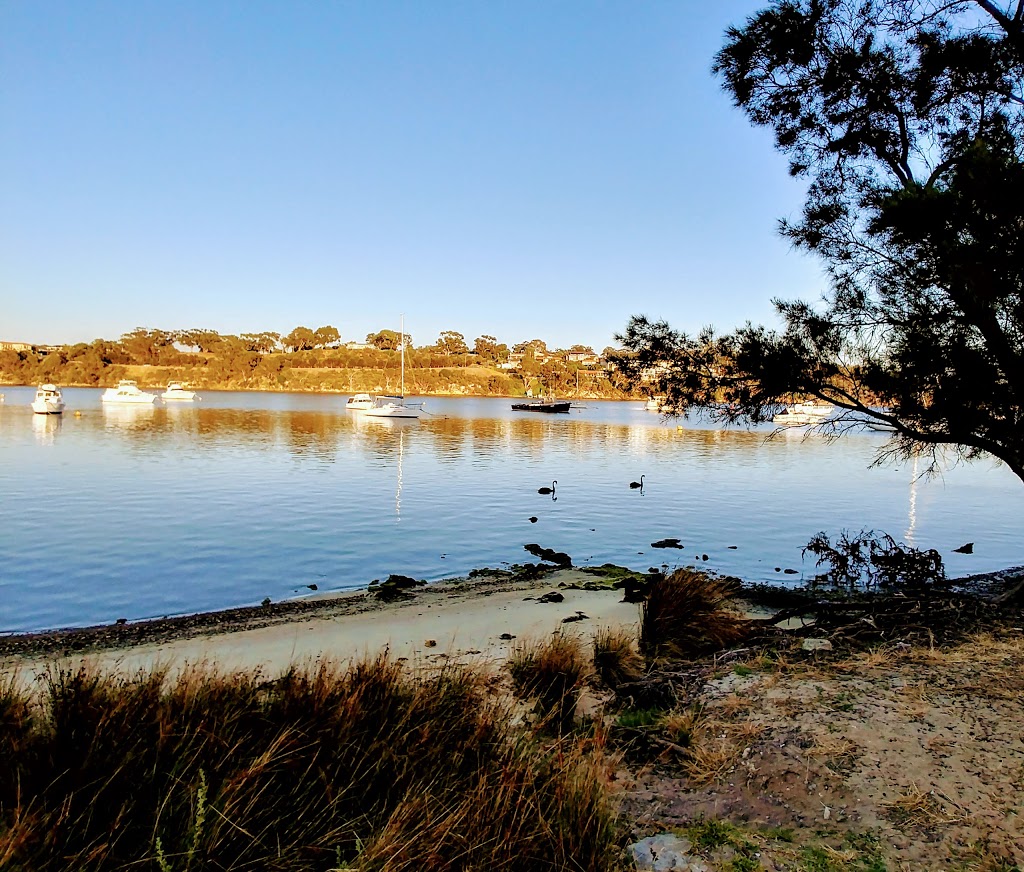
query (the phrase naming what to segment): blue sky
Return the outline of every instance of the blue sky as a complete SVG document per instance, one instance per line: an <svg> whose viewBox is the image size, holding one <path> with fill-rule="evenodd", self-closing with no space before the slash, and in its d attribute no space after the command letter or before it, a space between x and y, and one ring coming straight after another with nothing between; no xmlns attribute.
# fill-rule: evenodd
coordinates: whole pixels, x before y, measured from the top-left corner
<svg viewBox="0 0 1024 872"><path fill-rule="evenodd" d="M566 0L219 2L0 0L0 339L53 343L116 337L135 327L203 327L231 333L333 324L347 340L396 324L401 311L417 345L447 329L514 342L537 337L562 348L578 341L602 349L634 312L665 318L681 329L772 320L772 296L818 298L824 285L819 266L776 235L776 220L798 211L804 186L789 178L767 132L751 128L709 74L710 63L729 23L740 23L763 2L613 2Z"/></svg>

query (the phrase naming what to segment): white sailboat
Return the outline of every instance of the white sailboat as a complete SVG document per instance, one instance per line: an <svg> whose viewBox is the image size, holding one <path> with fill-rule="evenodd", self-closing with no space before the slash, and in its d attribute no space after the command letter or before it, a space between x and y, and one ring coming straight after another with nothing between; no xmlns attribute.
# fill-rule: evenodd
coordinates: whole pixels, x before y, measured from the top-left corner
<svg viewBox="0 0 1024 872"><path fill-rule="evenodd" d="M407 403L405 399L404 378L404 359L405 353L404 314L401 319L400 334L401 384L401 393L397 395L383 395L375 397L370 407L361 411L362 415L375 418L401 418L412 419L419 418L423 408L424 402Z"/></svg>

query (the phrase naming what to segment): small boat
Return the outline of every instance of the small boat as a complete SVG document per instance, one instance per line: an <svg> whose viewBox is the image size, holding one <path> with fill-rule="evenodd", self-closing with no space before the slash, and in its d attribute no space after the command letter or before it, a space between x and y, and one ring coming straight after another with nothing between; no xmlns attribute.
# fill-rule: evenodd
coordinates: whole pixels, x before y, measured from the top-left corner
<svg viewBox="0 0 1024 872"><path fill-rule="evenodd" d="M136 382L132 380L121 380L116 388L107 388L101 396L101 402L143 404L151 404L155 402L157 395L139 390Z"/></svg>
<svg viewBox="0 0 1024 872"><path fill-rule="evenodd" d="M559 401L551 399L538 399L532 401L513 403L510 408L515 411L528 411L548 413L569 413L572 401Z"/></svg>
<svg viewBox="0 0 1024 872"><path fill-rule="evenodd" d="M34 399L31 404L34 413L46 415L60 415L64 411L65 406L60 389L52 384L44 384L38 388Z"/></svg>
<svg viewBox="0 0 1024 872"><path fill-rule="evenodd" d="M667 397L663 395L651 396L646 402L644 407L646 411L655 411L659 412L665 409Z"/></svg>
<svg viewBox="0 0 1024 872"><path fill-rule="evenodd" d="M370 408L362 410L362 415L366 417L379 418L419 418L424 404L423 402L407 402L403 395L384 395L375 397Z"/></svg>
<svg viewBox="0 0 1024 872"><path fill-rule="evenodd" d="M365 411L373 407L373 399L368 393L358 393L348 398L345 407L347 411Z"/></svg>
<svg viewBox="0 0 1024 872"><path fill-rule="evenodd" d="M193 401L196 397L196 392L187 389L185 384L178 382L169 382L166 390L160 394L160 398L165 401Z"/></svg>
<svg viewBox="0 0 1024 872"><path fill-rule="evenodd" d="M397 418L416 419L420 417L424 406L423 402L406 402L404 392L404 373L405 369L404 358L404 315L401 320L399 336L401 337L400 353L401 365L401 393L397 395L390 395L378 396L374 398L369 408L360 409L362 415L374 418Z"/></svg>
<svg viewBox="0 0 1024 872"><path fill-rule="evenodd" d="M820 424L829 419L834 414L836 406L830 404L818 403L811 401L807 401L790 405L781 412L772 417L772 423L780 424L786 426L796 426Z"/></svg>

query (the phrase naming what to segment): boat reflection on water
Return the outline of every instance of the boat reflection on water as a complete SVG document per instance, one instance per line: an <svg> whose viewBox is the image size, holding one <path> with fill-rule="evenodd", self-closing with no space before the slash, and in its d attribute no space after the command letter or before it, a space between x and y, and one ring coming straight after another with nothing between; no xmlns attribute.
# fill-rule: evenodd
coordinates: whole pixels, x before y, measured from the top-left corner
<svg viewBox="0 0 1024 872"><path fill-rule="evenodd" d="M63 418L59 415L34 415L32 417L32 423L33 433L37 442L42 445L52 445L63 424Z"/></svg>
<svg viewBox="0 0 1024 872"><path fill-rule="evenodd" d="M138 430L147 430L152 429L156 413L154 405L141 403L129 404L118 404L104 403L102 407L104 426L113 429Z"/></svg>

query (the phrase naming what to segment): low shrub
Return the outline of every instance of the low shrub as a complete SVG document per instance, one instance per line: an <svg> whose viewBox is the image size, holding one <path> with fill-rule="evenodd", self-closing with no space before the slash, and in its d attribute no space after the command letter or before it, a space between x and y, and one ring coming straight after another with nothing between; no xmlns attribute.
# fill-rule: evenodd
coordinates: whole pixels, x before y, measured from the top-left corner
<svg viewBox="0 0 1024 872"><path fill-rule="evenodd" d="M613 689L622 684L636 681L643 675L644 660L636 649L636 641L632 635L620 629L603 628L595 634L593 642L593 656L595 670L603 682Z"/></svg>
<svg viewBox="0 0 1024 872"><path fill-rule="evenodd" d="M646 600L641 605L640 650L645 656L655 658L675 658L692 656L722 648L737 641L745 635L750 623L732 610L731 600L736 591L735 582L689 569L680 569L669 575L658 578L650 586Z"/></svg>
<svg viewBox="0 0 1024 872"><path fill-rule="evenodd" d="M508 667L517 694L523 698L537 699L537 711L543 722L563 733L572 729L579 690L590 673L590 668L583 654L582 644L578 638L560 633L545 641L526 641L516 648L509 660Z"/></svg>

